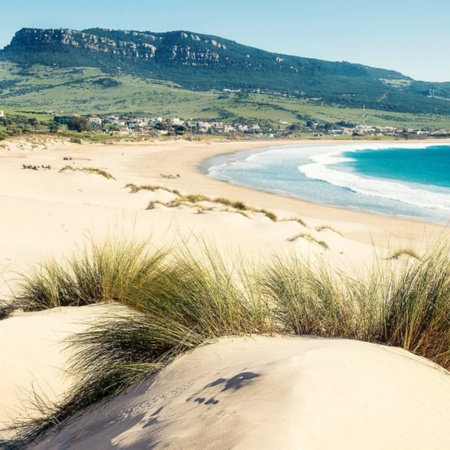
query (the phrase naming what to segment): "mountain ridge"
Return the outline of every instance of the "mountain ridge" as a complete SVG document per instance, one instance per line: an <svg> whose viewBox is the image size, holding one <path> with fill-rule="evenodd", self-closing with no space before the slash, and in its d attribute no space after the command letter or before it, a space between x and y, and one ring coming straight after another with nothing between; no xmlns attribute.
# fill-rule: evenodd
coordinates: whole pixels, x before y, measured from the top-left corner
<svg viewBox="0 0 450 450"><path fill-rule="evenodd" d="M181 30L161 33L142 31L93 28L83 30L22 28L0 52L0 60L7 61L26 67L37 64L56 67L96 67L110 74L125 73L147 78L170 81L192 91L221 90L274 93L302 98L319 98L328 103L353 107L367 107L381 110L405 112L424 112L450 114L450 83L431 83L418 81L395 71L346 62L333 62L269 52L216 36Z"/></svg>

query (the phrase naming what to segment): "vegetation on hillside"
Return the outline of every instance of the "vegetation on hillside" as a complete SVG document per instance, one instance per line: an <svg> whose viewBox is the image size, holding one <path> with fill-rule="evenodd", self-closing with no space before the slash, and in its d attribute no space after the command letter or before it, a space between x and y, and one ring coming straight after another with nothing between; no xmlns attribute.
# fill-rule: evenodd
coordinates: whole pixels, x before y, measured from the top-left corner
<svg viewBox="0 0 450 450"><path fill-rule="evenodd" d="M344 107L327 103L323 101L303 100L263 94L244 94L213 92L193 92L184 90L174 85L157 83L156 81L122 76L116 78L122 80L120 86L112 88L111 92L107 92L91 82L102 78L101 74L93 74L90 69L84 69L77 82L70 87L64 86L64 71L49 68L45 78L43 69L35 68L31 72L36 76L35 83L46 82L26 93L19 93L13 89L0 92L0 109L5 111L5 117L0 117L0 137L33 132L61 132L70 127L75 132L89 131L90 127L77 123L76 114L85 119L91 115L106 117L111 114L135 117L164 118L177 117L188 119L194 123L198 120L221 121L226 124L247 123L258 123L264 132L285 132L294 135L326 133L330 130L359 125L364 121L369 126L381 126L399 128L412 128L425 130L448 129L450 123L447 116L435 114L412 114ZM4 66L0 62L0 75ZM96 133L102 130L92 130Z"/></svg>
<svg viewBox="0 0 450 450"><path fill-rule="evenodd" d="M35 65L41 65L78 71L87 66L106 74L91 83L107 92L121 87L121 81L114 78L119 74L146 79L150 78L177 84L190 91L238 91L245 94L255 92L301 99L320 99L326 103L359 108L365 107L378 110L417 113L450 114L450 84L418 82L397 72L344 62L332 62L273 53L243 45L223 38L182 31L163 33L122 31L93 28L85 31L23 29L17 32L10 44L0 52L0 60L16 63L21 67L21 77L27 77L29 68ZM15 80L5 79L0 89L14 89ZM18 89L21 94L26 94L33 90L32 81L30 85ZM69 78L66 83L68 93L73 85Z"/></svg>

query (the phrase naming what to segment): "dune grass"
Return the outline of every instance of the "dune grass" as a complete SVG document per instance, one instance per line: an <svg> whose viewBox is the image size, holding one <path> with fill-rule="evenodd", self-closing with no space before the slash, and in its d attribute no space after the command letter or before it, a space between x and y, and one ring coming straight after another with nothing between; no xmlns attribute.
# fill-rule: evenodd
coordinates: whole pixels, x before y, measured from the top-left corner
<svg viewBox="0 0 450 450"><path fill-rule="evenodd" d="M404 264L402 269L393 282L394 288L389 289L386 295L384 318L384 327L381 340L389 345L400 346L414 353L432 360L450 370L450 249L448 245L443 245L425 255L422 261L414 259L410 260Z"/></svg>
<svg viewBox="0 0 450 450"><path fill-rule="evenodd" d="M409 247L405 247L397 250L392 253L388 258L389 259L397 259L401 257L401 256L405 256L413 258L419 261L423 260L422 259L414 249Z"/></svg>
<svg viewBox="0 0 450 450"><path fill-rule="evenodd" d="M49 428L60 423L77 411L97 401L107 398L140 381L168 363L177 355L214 338L233 335L270 334L275 332L274 319L269 306L255 282L256 278L249 267L234 260L232 268L216 251L206 249L201 256L195 256L183 247L170 254L159 251L146 254L142 245L123 244L112 247L109 242L104 249L93 245L93 251L85 252L77 259L68 261L70 280L69 285L76 298L70 304L84 304L86 299L93 301L115 301L127 306L126 312L110 316L98 322L87 331L72 337L67 343L75 352L69 369L80 381L61 402L45 407L40 406L41 416L37 419L26 419L16 422L13 428L17 433L9 448L21 448L27 442L38 437ZM52 277L49 282L55 284L53 303L59 305L66 304L66 291L60 288L59 278ZM21 295L20 302L30 301L30 310L38 306L47 307L49 302ZM135 261L123 267L123 256L129 253L126 249L132 249ZM92 270L93 262L97 262L97 254L101 255L100 259L102 270ZM88 274L89 278L82 286L75 274ZM99 286L92 293L87 286L87 293L82 288L86 285ZM54 271L53 261L48 270ZM33 287L29 292L36 292Z"/></svg>
<svg viewBox="0 0 450 450"><path fill-rule="evenodd" d="M277 318L278 325L282 327L280 331L300 335L311 335L331 338L336 337L342 337L367 341L373 341L379 333L380 323L381 303L375 301L373 294L368 296L365 282L355 280L341 273L335 271L325 264L314 265L299 260L295 257L284 259L277 258L265 268L261 275L260 282L272 304L276 305L274 312Z"/></svg>
<svg viewBox="0 0 450 450"><path fill-rule="evenodd" d="M233 209L247 217L249 216L246 213L250 212L261 213L274 222L278 221L276 214L265 209L260 209L249 206L241 201L234 201L223 197L211 198L202 194L192 194L182 195L178 190L162 187L156 185L142 186L138 186L132 183L128 183L125 187L130 188L132 193L144 190L155 191L159 189L175 194L177 197L175 200L167 202L159 201L151 201L147 209L152 209L155 203L161 204L169 207L188 206L195 206L204 212L206 209L199 206L199 203L206 202L219 204Z"/></svg>
<svg viewBox="0 0 450 450"><path fill-rule="evenodd" d="M20 290L15 299L15 303L25 310L35 310L65 306L78 306L109 301L123 302L127 297L130 286L140 286L147 277L151 277L154 269L165 256L165 250L151 251L148 242L128 242L124 240L114 240L110 239L98 245L93 242L61 264L52 259L44 262L24 276Z"/></svg>
<svg viewBox="0 0 450 450"><path fill-rule="evenodd" d="M88 405L111 396L144 379L170 362L174 357L207 341L221 336L263 334L309 335L333 338L349 338L401 347L450 369L450 274L449 245L443 244L429 251L421 260L381 260L369 275L353 277L339 272L320 260L313 264L294 257L275 257L263 264L244 262L244 258L225 258L207 245L195 255L183 246L174 251L159 250L149 247L147 243L115 242L109 239L105 244L94 245L60 265L53 261L42 265L37 272L26 277L18 300L28 309L111 301L124 304L124 312L106 317L84 332L70 337L68 344L74 352L69 370L80 380L62 401L53 405L40 406L41 417L16 422L12 428L18 433L16 438L3 444L7 448L18 448Z"/></svg>
<svg viewBox="0 0 450 450"><path fill-rule="evenodd" d="M106 178L106 179L110 179L115 180L115 177L105 170L91 167L80 168L76 168L72 166L68 165L66 165L58 172L62 172L67 170L70 171L81 171L83 172L97 174L102 176Z"/></svg>
<svg viewBox="0 0 450 450"><path fill-rule="evenodd" d="M293 242L301 238L301 239L305 239L310 242L315 243L319 245L326 250L329 250L329 247L327 243L321 240L319 240L314 237L310 234L306 233L300 233L289 239L288 238L289 242Z"/></svg>
<svg viewBox="0 0 450 450"><path fill-rule="evenodd" d="M339 273L322 264L315 267L293 260L277 260L267 268L261 279L273 303L277 304L278 323L284 324L287 330L299 334L310 334L326 337L344 337L400 347L427 358L450 370L450 249L448 244L442 244L428 252L422 260L412 259L379 265L366 277L353 278Z"/></svg>
<svg viewBox="0 0 450 450"><path fill-rule="evenodd" d="M10 316L16 308L14 302L9 302L0 300L0 320L4 319Z"/></svg>
<svg viewBox="0 0 450 450"><path fill-rule="evenodd" d="M179 191L175 189L171 189L164 187L163 187L156 185L137 185L132 183L128 183L125 187L131 189L131 192L134 193L138 192L142 190L145 190L153 192L157 190L164 190L168 192L172 193L178 196L182 195Z"/></svg>
<svg viewBox="0 0 450 450"><path fill-rule="evenodd" d="M339 231L332 227L328 225L321 225L314 228L319 232L325 230L329 230L341 236L343 236L343 234Z"/></svg>
<svg viewBox="0 0 450 450"><path fill-rule="evenodd" d="M289 218L285 218L281 220L285 222L289 222L293 221L296 222L305 227L307 227L307 225L303 219L296 217L287 217Z"/></svg>

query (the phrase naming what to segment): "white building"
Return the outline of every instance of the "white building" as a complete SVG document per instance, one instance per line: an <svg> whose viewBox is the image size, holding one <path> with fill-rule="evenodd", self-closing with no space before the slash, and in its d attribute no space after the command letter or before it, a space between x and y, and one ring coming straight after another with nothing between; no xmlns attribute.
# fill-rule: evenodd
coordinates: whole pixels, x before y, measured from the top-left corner
<svg viewBox="0 0 450 450"><path fill-rule="evenodd" d="M0 110L0 117L4 117L4 111Z"/></svg>
<svg viewBox="0 0 450 450"><path fill-rule="evenodd" d="M169 121L170 125L175 126L180 126L184 125L185 121L181 119L177 118L170 118Z"/></svg>
<svg viewBox="0 0 450 450"><path fill-rule="evenodd" d="M208 122L197 122L197 131L200 133L205 133L211 128L211 124Z"/></svg>
<svg viewBox="0 0 450 450"><path fill-rule="evenodd" d="M99 127L101 127L102 123L102 119L97 117L90 117L88 121L90 126Z"/></svg>

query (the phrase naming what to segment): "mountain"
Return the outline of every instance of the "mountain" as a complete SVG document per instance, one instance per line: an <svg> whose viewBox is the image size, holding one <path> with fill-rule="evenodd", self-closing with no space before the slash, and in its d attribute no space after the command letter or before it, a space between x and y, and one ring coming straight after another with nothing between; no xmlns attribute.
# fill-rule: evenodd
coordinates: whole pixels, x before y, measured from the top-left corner
<svg viewBox="0 0 450 450"><path fill-rule="evenodd" d="M273 53L243 45L223 38L184 31L162 33L110 30L96 28L79 31L64 29L36 29L24 28L17 32L9 45L0 51L0 61L14 63L25 69L38 65L61 68L89 67L98 69L112 77L104 79L106 84L114 83L114 77L123 74L136 76L146 79L170 81L192 91L225 90L247 92L258 92L302 98L318 98L328 104L370 108L387 111L450 114L450 83L433 83L419 82L397 72L344 62L332 62ZM12 82L0 82L0 103L4 89L11 90Z"/></svg>

